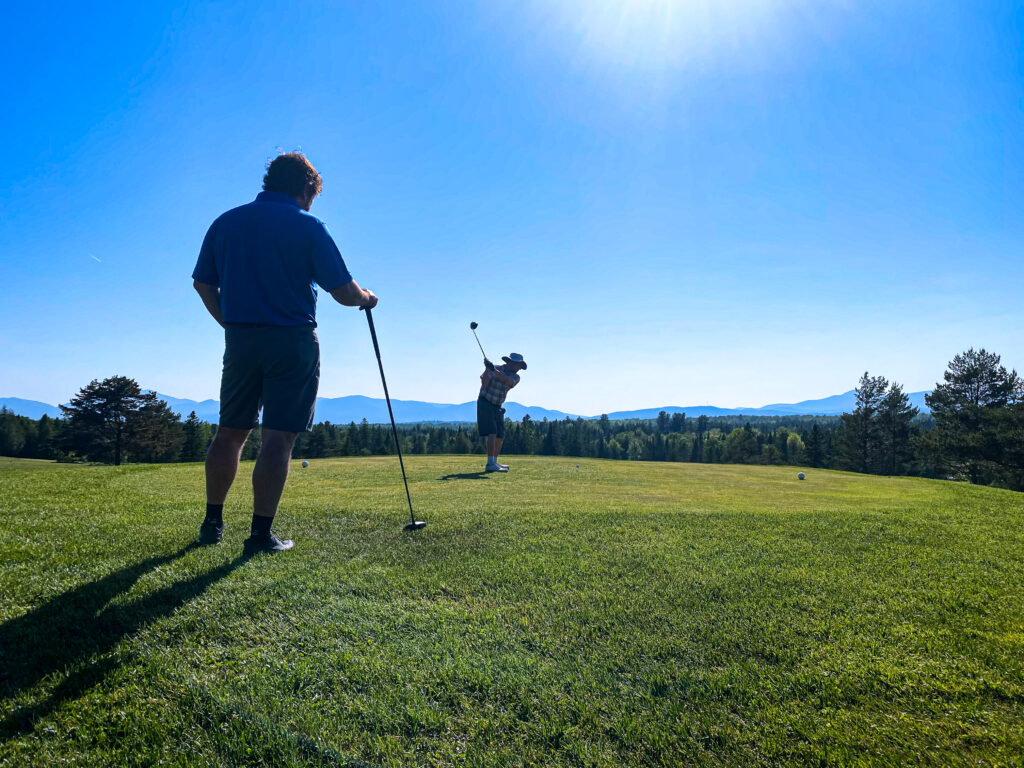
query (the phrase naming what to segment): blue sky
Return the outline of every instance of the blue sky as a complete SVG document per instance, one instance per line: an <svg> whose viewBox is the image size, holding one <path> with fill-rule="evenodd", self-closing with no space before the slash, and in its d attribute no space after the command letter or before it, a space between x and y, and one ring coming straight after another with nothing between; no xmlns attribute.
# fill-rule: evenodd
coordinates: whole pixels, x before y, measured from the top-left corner
<svg viewBox="0 0 1024 768"><path fill-rule="evenodd" d="M1008 366L1024 369L1024 4L994 2L812 2L773 0L467 0L463 2L105 4L101 10L70 2L44 13L23 4L8 10L3 37L0 204L0 395L63 402L90 379L120 374L177 397L217 397L222 339L191 288L190 274L206 228L218 214L256 196L266 161L280 149L305 151L324 176L324 193L311 210L327 222L357 280L382 297L375 318L393 397L457 403L474 398L480 357L467 324L473 319L491 357L519 350L531 365L514 400L579 413L687 404L754 405L819 397L850 389L865 369L916 390L932 387L953 355L973 345L999 352ZM321 395L381 394L364 318L328 299L320 302Z"/></svg>

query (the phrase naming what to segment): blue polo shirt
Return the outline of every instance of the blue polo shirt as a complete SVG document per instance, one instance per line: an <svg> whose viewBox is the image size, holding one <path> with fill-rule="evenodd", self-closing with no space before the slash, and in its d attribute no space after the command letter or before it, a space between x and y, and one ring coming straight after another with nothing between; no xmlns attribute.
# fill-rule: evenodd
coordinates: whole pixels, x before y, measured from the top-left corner
<svg viewBox="0 0 1024 768"><path fill-rule="evenodd" d="M340 252L322 221L301 209L296 199L282 193L263 191L252 202L228 211L215 220L207 232L192 276L194 280L219 287L221 312L225 323L285 326L315 325L317 285L329 292L352 280Z"/></svg>

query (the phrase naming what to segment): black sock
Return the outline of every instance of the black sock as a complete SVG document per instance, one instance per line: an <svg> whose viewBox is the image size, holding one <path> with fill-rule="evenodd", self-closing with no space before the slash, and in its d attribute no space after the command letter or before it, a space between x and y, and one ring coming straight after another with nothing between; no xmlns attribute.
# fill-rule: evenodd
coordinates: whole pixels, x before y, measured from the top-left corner
<svg viewBox="0 0 1024 768"><path fill-rule="evenodd" d="M251 535L269 535L273 518L254 514L252 520Z"/></svg>
<svg viewBox="0 0 1024 768"><path fill-rule="evenodd" d="M206 522L210 522L219 525L223 524L222 516L223 512L223 504L208 504L206 506Z"/></svg>

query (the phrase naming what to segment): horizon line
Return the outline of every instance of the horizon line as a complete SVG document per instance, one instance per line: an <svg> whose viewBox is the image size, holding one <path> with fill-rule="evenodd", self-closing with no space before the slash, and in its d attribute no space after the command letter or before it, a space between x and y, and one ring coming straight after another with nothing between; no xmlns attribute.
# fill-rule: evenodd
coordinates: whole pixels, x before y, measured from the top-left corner
<svg viewBox="0 0 1024 768"><path fill-rule="evenodd" d="M774 406L793 406L841 397L855 391L856 388L839 393L792 402L773 402L758 406L726 406L709 404L671 405L652 406L601 411L591 415L570 412L557 408L540 405L528 405L512 400L508 402L524 409L539 409L587 419L595 419L615 413L625 413L641 411L668 411L668 409L679 409L683 411L690 409L713 408L718 410L739 411L746 409L758 410ZM399 398L391 398L392 402L417 403L447 407L467 406L472 400L447 403ZM205 403L219 403L219 399L207 398L200 400L184 397L179 397L147 388L142 392L152 392L164 398L187 401L198 404ZM327 396L318 395L317 400L338 400L359 397L384 403L384 398L358 394ZM61 405L14 395L9 396L0 396L0 400L9 399L38 403L51 407L57 407ZM932 390L906 392L907 396L922 394L929 394ZM794 415L815 415L813 414L790 414Z"/></svg>

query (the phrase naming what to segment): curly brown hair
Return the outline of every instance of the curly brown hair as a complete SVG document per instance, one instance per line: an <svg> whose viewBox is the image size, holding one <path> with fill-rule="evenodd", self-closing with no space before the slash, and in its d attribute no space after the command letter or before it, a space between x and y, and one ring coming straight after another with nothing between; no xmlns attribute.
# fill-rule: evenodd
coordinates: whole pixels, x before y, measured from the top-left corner
<svg viewBox="0 0 1024 768"><path fill-rule="evenodd" d="M322 178L315 168L301 152L291 152L279 155L269 162L263 181L263 190L277 192L289 195L293 197L303 197L311 190L314 197L322 192Z"/></svg>

